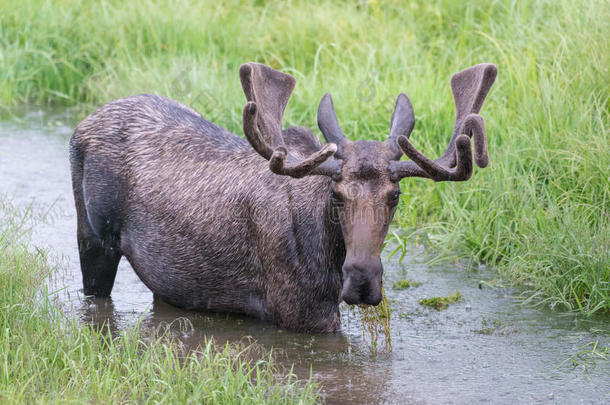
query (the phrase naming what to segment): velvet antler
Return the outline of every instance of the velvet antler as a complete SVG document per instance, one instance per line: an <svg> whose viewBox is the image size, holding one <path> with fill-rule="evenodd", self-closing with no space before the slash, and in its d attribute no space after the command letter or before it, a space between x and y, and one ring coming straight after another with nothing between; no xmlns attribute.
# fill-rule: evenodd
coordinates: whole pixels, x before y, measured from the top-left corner
<svg viewBox="0 0 610 405"><path fill-rule="evenodd" d="M286 148L282 135L281 123L285 108L295 85L295 79L291 76L257 63L246 63L240 67L240 78L243 90L248 101L243 110L243 129L246 137L252 146L261 156L270 161L269 166L273 173L299 178L309 175L323 175L336 176L340 175L341 162L331 158L337 150L337 144L329 143L319 150L303 160L299 160L289 154Z"/></svg>
<svg viewBox="0 0 610 405"><path fill-rule="evenodd" d="M412 161L391 161L390 168L393 179L398 180L405 177L421 177L430 178L436 181L462 181L467 180L471 177L473 168L470 138L474 138L475 152L475 162L480 167L486 167L489 161L485 129L483 120L478 114L487 95L497 76L497 67L492 64L480 64L464 70L454 75L451 80L451 84L456 110L456 117L453 133L445 153L438 159L433 161L417 150L410 142L408 136L410 130L403 130L396 138L400 148ZM392 126L399 107L399 100L392 120ZM403 108L403 115L408 115L408 109ZM401 127L409 128L406 124ZM394 138L391 133L390 139Z"/></svg>

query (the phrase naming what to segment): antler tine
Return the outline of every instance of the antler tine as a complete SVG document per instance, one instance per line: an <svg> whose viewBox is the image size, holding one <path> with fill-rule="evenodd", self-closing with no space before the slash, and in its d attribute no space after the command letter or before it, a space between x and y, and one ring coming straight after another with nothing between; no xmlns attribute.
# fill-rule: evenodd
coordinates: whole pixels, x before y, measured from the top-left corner
<svg viewBox="0 0 610 405"><path fill-rule="evenodd" d="M489 159L486 134L483 118L477 114L469 114L466 118L462 126L462 133L471 135L474 142L475 150L475 161L478 167L485 168L489 163Z"/></svg>
<svg viewBox="0 0 610 405"><path fill-rule="evenodd" d="M454 169L446 167L430 159L420 152L414 147L406 136L400 136L398 139L398 144L407 156L422 170L424 175L420 173L412 174L416 176L430 178L436 181L463 181L467 180L471 177L473 169L470 139L467 135L461 135L457 137L455 144L457 148L456 152L457 158L457 164Z"/></svg>
<svg viewBox="0 0 610 405"><path fill-rule="evenodd" d="M255 102L251 101L246 103L243 111L242 122L243 129L247 139L256 152L269 161L273 153L273 149L262 139L257 127L257 106Z"/></svg>
<svg viewBox="0 0 610 405"><path fill-rule="evenodd" d="M434 161L428 158L416 149L410 142L407 136L398 136L398 144L402 150L412 161L395 161L390 163L390 170L394 179L398 180L405 177L412 177L416 176L430 178L436 181L462 181L467 180L472 176L473 167L470 137L474 139L475 153L475 162L480 167L487 167L489 160L484 122L478 114L483 102L497 75L497 68L491 64L480 64L453 75L451 83L456 109L456 119L453 133L446 151L440 158Z"/></svg>
<svg viewBox="0 0 610 405"><path fill-rule="evenodd" d="M243 65L240 69L240 77L245 94L248 101L244 108L242 118L243 129L247 139L255 151L265 159L270 161L269 166L271 171L276 174L299 178L309 175L325 175L335 177L340 176L341 162L335 159L329 160L338 151L335 143L329 143L303 160L299 160L289 155L282 136L281 123L283 113L295 83L293 77L260 64L249 63Z"/></svg>
<svg viewBox="0 0 610 405"><path fill-rule="evenodd" d="M336 153L337 147L335 143L327 144L321 149L300 162L286 164L287 154L287 150L283 147L278 147L273 153L271 157L269 166L271 171L280 175L287 175L296 178L300 178L312 174L326 174L324 173L313 173L314 169L318 168L322 164L329 158Z"/></svg>

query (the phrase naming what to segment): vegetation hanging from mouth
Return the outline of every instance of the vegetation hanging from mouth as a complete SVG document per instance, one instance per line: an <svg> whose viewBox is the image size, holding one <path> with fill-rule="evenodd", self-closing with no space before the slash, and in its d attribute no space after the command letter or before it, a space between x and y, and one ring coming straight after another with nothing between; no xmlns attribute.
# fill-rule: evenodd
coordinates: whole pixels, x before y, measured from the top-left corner
<svg viewBox="0 0 610 405"><path fill-rule="evenodd" d="M390 353L392 349L390 320L391 316L391 310L390 303L385 292L385 288L382 287L382 299L378 306L364 305L357 305L362 326L363 339L366 343L368 335L369 346L372 354L377 354L379 350L378 342L381 336L383 336L383 350Z"/></svg>

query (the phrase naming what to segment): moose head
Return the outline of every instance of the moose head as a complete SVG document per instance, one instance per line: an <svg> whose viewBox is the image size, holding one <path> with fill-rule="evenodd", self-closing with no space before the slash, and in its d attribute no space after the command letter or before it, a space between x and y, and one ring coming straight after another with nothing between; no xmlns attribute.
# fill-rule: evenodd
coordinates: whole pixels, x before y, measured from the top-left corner
<svg viewBox="0 0 610 405"><path fill-rule="evenodd" d="M337 120L332 99L329 94L324 95L318 107L318 126L327 143L314 153L303 159L287 150L282 131L282 117L296 80L291 76L257 63L247 63L240 67L240 79L248 102L243 111L243 129L247 139L257 153L269 161L269 168L274 174L299 178L310 176L330 176L328 200L339 223L345 245L346 256L342 267L343 283L341 298L348 304L378 304L382 298L382 266L380 252L400 197L400 180L407 177L421 177L439 181L464 181L469 179L473 172L471 137L474 141L474 160L481 169L489 164L484 121L478 114L497 74L497 68L492 64L479 64L455 74L450 81L456 110L455 126L447 148L440 158L432 160L415 148L409 139L415 123L413 109L407 96L403 92L398 95L390 123L389 137L384 142L362 140L350 141L344 134ZM410 160L400 161L404 153Z"/></svg>

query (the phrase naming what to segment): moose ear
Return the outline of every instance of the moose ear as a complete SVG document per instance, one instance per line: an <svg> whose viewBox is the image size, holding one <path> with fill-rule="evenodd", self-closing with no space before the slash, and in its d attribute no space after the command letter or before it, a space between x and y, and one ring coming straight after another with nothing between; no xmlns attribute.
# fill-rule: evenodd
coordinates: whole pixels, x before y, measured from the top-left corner
<svg viewBox="0 0 610 405"><path fill-rule="evenodd" d="M494 82L497 75L497 68L494 64L485 63L471 67L453 75L451 81L451 85L456 111L455 131L460 131L462 122L471 113L478 114L489 91Z"/></svg>
<svg viewBox="0 0 610 405"><path fill-rule="evenodd" d="M239 71L240 79L244 93L248 101L256 104L257 114L257 124L260 131L265 137L269 136L273 138L266 141L274 148L284 143L277 136L281 136L282 120L286 106L296 83L295 78L290 75L281 72L259 63L250 62L242 65Z"/></svg>
<svg viewBox="0 0 610 405"><path fill-rule="evenodd" d="M331 97L328 93L324 95L319 104L317 118L318 126L324 137L327 143L334 143L340 147L346 143L347 139L343 133L339 125L334 108L334 105Z"/></svg>
<svg viewBox="0 0 610 405"><path fill-rule="evenodd" d="M408 138L414 127L415 122L413 109L409 99L404 93L400 93L397 98L390 125L390 136L385 142L389 144L396 154L395 159L400 159L402 152L397 142L399 136L404 136Z"/></svg>

